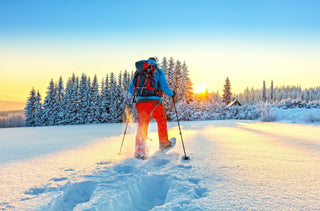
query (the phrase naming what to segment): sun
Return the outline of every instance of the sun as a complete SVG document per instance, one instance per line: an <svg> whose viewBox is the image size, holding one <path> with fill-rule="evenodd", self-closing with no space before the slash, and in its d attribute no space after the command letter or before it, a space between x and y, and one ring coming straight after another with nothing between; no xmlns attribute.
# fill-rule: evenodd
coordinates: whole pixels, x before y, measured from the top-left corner
<svg viewBox="0 0 320 211"><path fill-rule="evenodd" d="M196 93L202 93L206 92L207 88L205 85L201 84L197 86L195 90Z"/></svg>

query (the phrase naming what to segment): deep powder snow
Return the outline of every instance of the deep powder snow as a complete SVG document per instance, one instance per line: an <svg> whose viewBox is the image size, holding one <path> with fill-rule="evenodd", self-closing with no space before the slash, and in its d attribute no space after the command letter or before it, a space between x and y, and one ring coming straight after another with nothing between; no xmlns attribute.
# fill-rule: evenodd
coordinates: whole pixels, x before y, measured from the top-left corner
<svg viewBox="0 0 320 211"><path fill-rule="evenodd" d="M318 137L320 126L282 123L263 123L255 121L207 121L205 122L182 122L186 150L192 160L186 161L182 160L182 150L179 133L176 123L169 123L169 136L178 138L176 147L165 155L157 154L158 141L155 123L151 123L148 143L149 159L144 161L132 158L136 125L131 123L121 156L117 155L120 146L124 124L88 125L59 127L0 129L0 209L7 210L148 210L214 210L218 209L299 210L319 209L320 205L320 173L318 169L320 162L320 141Z"/></svg>

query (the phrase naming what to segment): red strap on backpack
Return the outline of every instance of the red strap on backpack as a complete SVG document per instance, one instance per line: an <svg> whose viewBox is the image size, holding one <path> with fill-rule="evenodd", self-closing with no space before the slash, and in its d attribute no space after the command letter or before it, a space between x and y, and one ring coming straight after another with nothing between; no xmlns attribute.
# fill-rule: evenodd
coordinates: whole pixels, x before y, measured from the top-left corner
<svg viewBox="0 0 320 211"><path fill-rule="evenodd" d="M150 84L151 80L150 79L150 75L147 75L146 80L145 79L146 83L145 87L149 90L155 91L155 87L154 89Z"/></svg>
<svg viewBox="0 0 320 211"><path fill-rule="evenodd" d="M150 63L149 62L145 62L143 65L143 71L145 71L150 65Z"/></svg>

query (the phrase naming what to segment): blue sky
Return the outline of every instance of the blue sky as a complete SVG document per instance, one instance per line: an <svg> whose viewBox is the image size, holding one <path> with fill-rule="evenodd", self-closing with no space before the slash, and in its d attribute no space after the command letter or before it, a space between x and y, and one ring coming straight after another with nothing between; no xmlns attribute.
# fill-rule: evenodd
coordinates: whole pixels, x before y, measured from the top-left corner
<svg viewBox="0 0 320 211"><path fill-rule="evenodd" d="M123 0L115 1L80 1L70 0L66 1L4 0L0 3L0 60L2 80L7 80L6 88L0 88L0 100L12 80L20 81L16 76L23 72L31 72L34 77L23 77L24 85L44 89L51 78L57 78L61 75L67 75L71 72L104 75L108 72L132 69L136 60L151 56L166 57L173 57L187 62L195 86L203 82L211 91L222 90L224 79L229 76L232 85L238 93L248 86L260 87L263 80L278 80L278 85L287 84L300 84L313 87L317 83L314 79L319 69L317 59L320 54L320 1L310 0L306 1L288 0L260 0L192 1L188 0L144 1ZM310 77L301 82L301 72L309 73ZM201 77L210 71L210 77ZM16 97L17 93L10 95Z"/></svg>
<svg viewBox="0 0 320 211"><path fill-rule="evenodd" d="M301 33L309 35L320 33L320 18L319 13L320 1L284 0L260 0L242 1L238 0L220 1L207 0L203 1L178 0L166 1L135 1L131 0L109 1L79 1L71 0L65 1L18 0L14 1L2 1L0 9L0 29L2 37L6 36L20 39L23 35L31 35L35 37L45 37L81 34L101 37L118 36L118 34L127 33L137 36L151 31L155 38L162 37L167 33L178 35L182 33L199 34L207 33L213 35L227 35L231 33L248 35L253 34L282 34Z"/></svg>

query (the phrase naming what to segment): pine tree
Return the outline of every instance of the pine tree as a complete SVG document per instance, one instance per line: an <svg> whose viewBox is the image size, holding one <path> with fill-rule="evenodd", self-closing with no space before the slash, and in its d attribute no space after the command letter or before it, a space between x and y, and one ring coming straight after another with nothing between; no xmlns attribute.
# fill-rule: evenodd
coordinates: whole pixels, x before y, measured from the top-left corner
<svg viewBox="0 0 320 211"><path fill-rule="evenodd" d="M273 79L271 82L270 95L270 101L273 102L274 95L273 91L274 93L273 86Z"/></svg>
<svg viewBox="0 0 320 211"><path fill-rule="evenodd" d="M225 81L223 92L222 100L223 104L224 102L227 106L230 102L231 104L232 99L231 86L230 81L228 76Z"/></svg>
<svg viewBox="0 0 320 211"><path fill-rule="evenodd" d="M166 76L168 84L171 89L174 89L175 85L174 83L175 81L174 74L175 66L175 62L172 57L171 57L169 61L168 67L167 76Z"/></svg>
<svg viewBox="0 0 320 211"><path fill-rule="evenodd" d="M173 91L175 86L174 82L175 80L174 74L175 66L175 62L173 58L172 57L169 59L167 72L166 77L166 79L168 83L169 89L170 87ZM171 97L164 95L163 98L164 105L167 119L170 120L174 118L173 113L174 115L173 111L174 107L173 106Z"/></svg>
<svg viewBox="0 0 320 211"><path fill-rule="evenodd" d="M91 105L91 90L90 92L91 84L91 78L89 77L87 77L87 84L86 91L87 89L86 93L87 95L86 100L87 100L86 104L86 108L84 109L86 113L85 122L85 124L90 124L91 122L91 114L93 113L93 109Z"/></svg>
<svg viewBox="0 0 320 211"><path fill-rule="evenodd" d="M65 92L65 96L63 101L65 112L64 124L72 124L72 97L73 83L72 78L69 78L67 82Z"/></svg>
<svg viewBox="0 0 320 211"><path fill-rule="evenodd" d="M176 102L177 102L181 101L183 94L183 85L181 81L182 77L182 66L180 61L178 59L177 61L174 69L173 76L173 84L172 88L176 95L175 98Z"/></svg>
<svg viewBox="0 0 320 211"><path fill-rule="evenodd" d="M35 126L42 126L44 124L42 116L43 116L43 113L42 102L41 96L38 89L37 94L35 105Z"/></svg>
<svg viewBox="0 0 320 211"><path fill-rule="evenodd" d="M65 97L65 91L64 89L62 76L60 76L59 81L57 88L57 93L55 103L56 103L55 107L57 107L57 114L55 122L55 124L59 125L64 124L65 124L65 111L66 107L64 99Z"/></svg>
<svg viewBox="0 0 320 211"><path fill-rule="evenodd" d="M30 127L35 126L36 126L37 122L36 121L36 96L34 88L31 89L30 95L27 101L27 103L25 109L25 118L26 126Z"/></svg>
<svg viewBox="0 0 320 211"><path fill-rule="evenodd" d="M43 116L45 123L45 125L50 126L55 124L57 113L56 101L56 97L57 93L55 85L53 79L51 79L47 92L46 98L45 98L43 106L44 110L43 112Z"/></svg>
<svg viewBox="0 0 320 211"><path fill-rule="evenodd" d="M74 124L75 125L80 124L80 118L81 120L80 111L80 97L79 84L79 80L78 76L75 76L75 74L73 74L71 80L71 87L72 89L70 99L71 104L70 107L71 110L69 112L69 120L70 124Z"/></svg>
<svg viewBox="0 0 320 211"><path fill-rule="evenodd" d="M110 95L109 78L108 74L107 73L105 83L102 88L100 98L100 122L103 123L107 123L111 119L110 110L111 103L110 100L111 96Z"/></svg>
<svg viewBox="0 0 320 211"><path fill-rule="evenodd" d="M130 77L126 69L125 71L122 78L122 90L124 101L124 106L127 107L131 104L131 101L132 97L130 93L129 94L128 89L129 87L131 82Z"/></svg>
<svg viewBox="0 0 320 211"><path fill-rule="evenodd" d="M99 123L100 109L99 104L100 106L99 99L99 91L98 87L99 87L96 75L95 75L91 86L90 89L90 113L88 114L89 116L89 123L95 123L95 124Z"/></svg>
<svg viewBox="0 0 320 211"><path fill-rule="evenodd" d="M128 90L130 83L130 76L127 70L125 70L124 74L123 72L122 82L121 80L123 90L126 91Z"/></svg>
<svg viewBox="0 0 320 211"><path fill-rule="evenodd" d="M118 87L121 91L123 87L122 84L123 86L122 76L122 72L121 70L118 76Z"/></svg>
<svg viewBox="0 0 320 211"><path fill-rule="evenodd" d="M190 102L192 101L193 93L192 83L190 77L189 78L189 73L188 68L185 62L184 62L182 66L182 73L181 82L181 86L180 88L182 92L180 93L182 94L181 98L183 102Z"/></svg>
<svg viewBox="0 0 320 211"><path fill-rule="evenodd" d="M266 102L266 90L265 81L263 81L263 86L262 97L262 101L265 102Z"/></svg>
<svg viewBox="0 0 320 211"><path fill-rule="evenodd" d="M116 119L118 115L117 106L117 102L116 91L117 89L116 84L116 80L113 72L111 72L110 75L110 84L109 82L110 90L110 118L109 120L113 122L116 122Z"/></svg>
<svg viewBox="0 0 320 211"><path fill-rule="evenodd" d="M168 74L168 63L166 57L164 57L162 63L161 62L161 67L160 67L163 71L164 74L167 78Z"/></svg>
<svg viewBox="0 0 320 211"><path fill-rule="evenodd" d="M123 100L123 96L120 87L116 82L116 79L113 72L110 75L110 97L111 95L110 109L111 121L114 122L121 122L124 109Z"/></svg>
<svg viewBox="0 0 320 211"><path fill-rule="evenodd" d="M154 56L156 57L153 57L155 60L157 64L159 64L159 60L158 57Z"/></svg>
<svg viewBox="0 0 320 211"><path fill-rule="evenodd" d="M79 124L85 124L87 123L88 109L88 97L89 93L88 84L88 79L86 75L84 74L82 74L80 82L79 93L79 110L78 108L79 114Z"/></svg>
<svg viewBox="0 0 320 211"><path fill-rule="evenodd" d="M245 102L246 104L250 104L250 93L249 88L248 86L244 93Z"/></svg>

